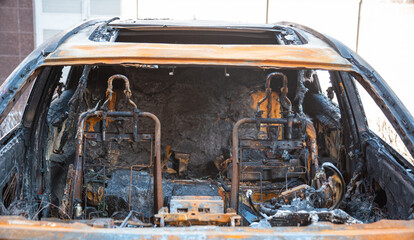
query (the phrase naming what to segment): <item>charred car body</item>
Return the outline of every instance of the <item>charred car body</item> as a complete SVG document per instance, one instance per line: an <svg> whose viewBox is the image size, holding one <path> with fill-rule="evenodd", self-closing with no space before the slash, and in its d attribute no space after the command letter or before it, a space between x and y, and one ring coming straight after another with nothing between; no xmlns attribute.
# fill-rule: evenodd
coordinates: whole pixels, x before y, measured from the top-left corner
<svg viewBox="0 0 414 240"><path fill-rule="evenodd" d="M0 161L2 168L0 175L2 192L0 229L9 233L31 225L30 236L42 236L45 225L49 226L53 237L68 227L68 237L78 237L86 233L96 237L122 233L126 238L138 235L152 237L163 234L180 238L202 235L206 237L246 236L265 237L291 233L291 237L311 231L311 235L337 236L339 228L349 236L375 236L371 229L383 229L382 236L412 236L412 222L414 191L413 165L369 130L356 86L358 81L372 97L393 125L410 153L414 154L414 119L380 76L357 55L340 43L303 26L287 23L258 26L231 25L225 26L202 23L180 23L165 21L121 21L112 19L86 22L44 44L27 57L2 86L0 115L2 122L24 90L33 84L21 124L1 139ZM328 71L331 83L327 96L323 95L318 78L318 70ZM195 225L222 226L206 233L204 228L190 227L184 232L170 228L155 232L154 227L178 227ZM324 222L313 232L311 223Z"/></svg>

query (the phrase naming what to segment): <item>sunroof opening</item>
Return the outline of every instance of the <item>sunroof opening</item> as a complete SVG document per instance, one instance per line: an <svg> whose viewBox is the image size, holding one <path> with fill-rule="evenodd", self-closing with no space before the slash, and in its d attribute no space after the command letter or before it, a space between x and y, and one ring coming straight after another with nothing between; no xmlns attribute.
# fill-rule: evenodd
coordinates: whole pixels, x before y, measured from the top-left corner
<svg viewBox="0 0 414 240"><path fill-rule="evenodd" d="M262 31L234 30L223 29L219 30L169 30L164 28L159 30L141 30L137 31L126 29L120 29L118 36L114 42L147 43L158 43L181 44L280 44L280 41L277 36L278 32L270 31Z"/></svg>

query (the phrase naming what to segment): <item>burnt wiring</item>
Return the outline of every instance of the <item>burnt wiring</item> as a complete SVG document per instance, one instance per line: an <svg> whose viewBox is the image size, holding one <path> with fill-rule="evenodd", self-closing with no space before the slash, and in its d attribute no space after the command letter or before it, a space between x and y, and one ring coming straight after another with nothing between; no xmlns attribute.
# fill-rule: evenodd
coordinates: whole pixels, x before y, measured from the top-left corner
<svg viewBox="0 0 414 240"><path fill-rule="evenodd" d="M81 76L79 80L78 85L73 95L69 101L68 103L69 107L68 113L78 113L80 109L80 102L81 100L84 96L85 90L87 86L87 82L89 74L92 68L93 67L89 65L85 65ZM67 120L65 124L64 129L73 129L76 125L77 118L77 114L69 114ZM63 149L68 139L70 131L64 131L64 132L60 140L60 143L58 147L55 151L57 153L62 153Z"/></svg>

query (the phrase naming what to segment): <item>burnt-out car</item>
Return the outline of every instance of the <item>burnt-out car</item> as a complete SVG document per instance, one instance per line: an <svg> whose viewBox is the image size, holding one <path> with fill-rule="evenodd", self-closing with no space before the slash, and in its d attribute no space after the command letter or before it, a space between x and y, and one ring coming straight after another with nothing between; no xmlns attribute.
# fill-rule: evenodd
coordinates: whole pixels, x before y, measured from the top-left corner
<svg viewBox="0 0 414 240"><path fill-rule="evenodd" d="M270 25L222 25L196 21L184 23L152 20L126 21L112 20L91 20L58 35L35 50L20 64L0 88L0 121L4 121L27 88L29 93L20 124L0 139L0 212L0 237L5 238L152 238L169 237L173 239L261 238L390 238L408 239L414 237L413 209L414 205L414 187L413 164L369 129L357 85L361 85L380 108L398 134L410 154L414 156L414 121L409 112L380 76L354 52L336 40L301 25L286 23ZM322 90L320 79L329 76L330 85Z"/></svg>

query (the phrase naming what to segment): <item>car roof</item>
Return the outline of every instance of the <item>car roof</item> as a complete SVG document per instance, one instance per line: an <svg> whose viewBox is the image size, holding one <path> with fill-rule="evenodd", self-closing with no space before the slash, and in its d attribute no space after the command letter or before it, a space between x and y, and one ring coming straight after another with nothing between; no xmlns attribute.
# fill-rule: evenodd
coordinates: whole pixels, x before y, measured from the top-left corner
<svg viewBox="0 0 414 240"><path fill-rule="evenodd" d="M116 20L111 22L97 23L83 29L67 38L57 49L46 57L43 65L69 65L92 64L129 64L162 65L194 65L217 66L252 67L269 68L303 68L350 71L354 69L350 63L325 42L310 33L284 25L266 24L244 24L222 23L203 21L194 21L182 22L167 20L128 20L124 21ZM119 42L104 38L104 35L113 32L121 32L128 31L130 35L146 33L150 35L155 32L169 34L172 38L175 31L184 31L196 34L201 31L228 33L232 32L253 33L262 34L267 32L296 35L300 40L286 45L276 44L258 44L254 43L242 44L235 43L225 44L145 42Z"/></svg>

